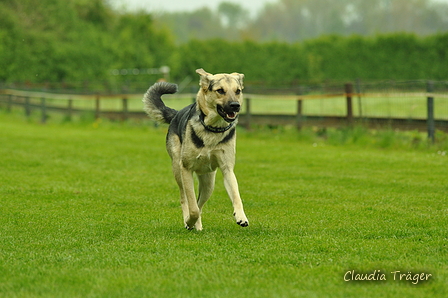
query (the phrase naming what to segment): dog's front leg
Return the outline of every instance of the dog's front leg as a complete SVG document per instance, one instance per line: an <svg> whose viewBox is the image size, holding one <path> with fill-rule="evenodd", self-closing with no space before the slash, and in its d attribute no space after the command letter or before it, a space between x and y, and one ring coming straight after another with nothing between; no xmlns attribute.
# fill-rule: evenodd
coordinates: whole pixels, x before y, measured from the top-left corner
<svg viewBox="0 0 448 298"><path fill-rule="evenodd" d="M242 200L241 200L238 187L237 180L233 170L227 169L223 169L224 183L227 192L232 202L234 210L233 214L235 218L237 224L243 227L246 227L250 224L244 212Z"/></svg>
<svg viewBox="0 0 448 298"><path fill-rule="evenodd" d="M190 230L194 228L196 223L200 217L200 211L195 197L193 172L187 169L183 166L181 166L181 175L183 190L187 200L188 208L188 216L184 219L185 221L186 228Z"/></svg>

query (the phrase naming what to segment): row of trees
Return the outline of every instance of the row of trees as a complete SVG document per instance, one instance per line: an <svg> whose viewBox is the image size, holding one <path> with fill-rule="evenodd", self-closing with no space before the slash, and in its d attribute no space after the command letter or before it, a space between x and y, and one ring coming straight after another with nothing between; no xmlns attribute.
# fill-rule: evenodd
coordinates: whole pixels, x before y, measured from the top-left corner
<svg viewBox="0 0 448 298"><path fill-rule="evenodd" d="M368 79L437 79L444 80L448 78L448 68L444 63L448 57L448 34L435 34L423 37L407 33L377 35L366 37L359 35L329 35L300 42L273 41L261 42L250 39L229 41L224 39L191 39L177 45L173 34L165 27L161 26L147 13L118 13L100 0L1 0L0 5L0 82L24 82L97 81L113 83L118 81L139 80L151 83L158 78L150 75L120 76L110 74L112 69L145 69L168 65L171 69L171 79L178 82L189 76L196 79L195 69L202 67L212 73L238 71L246 74L246 82L279 85L294 84L301 81ZM220 6L222 12L227 11L227 26L233 22L231 7ZM296 2L283 0L282 3Z"/></svg>
<svg viewBox="0 0 448 298"><path fill-rule="evenodd" d="M435 34L448 31L448 3L434 0L280 0L267 5L256 16L251 18L249 12L240 5L234 3L222 2L215 11L204 7L193 12L165 13L156 16L157 22L166 26L172 30L178 43L187 42L190 38L207 39L213 36L220 36L226 39L234 40L281 41L293 42L316 38L322 35L336 34L345 36L355 34L365 36L381 33L406 32L421 35Z"/></svg>
<svg viewBox="0 0 448 298"><path fill-rule="evenodd" d="M237 70L245 73L248 80L257 81L263 84L294 84L300 81L344 80L352 80L356 78L369 79L421 79L428 78L442 80L448 79L448 68L445 62L448 58L448 34L435 35L424 37L418 37L412 34L391 34L372 37L350 36L351 37L331 36L325 36L300 43L285 43L279 42L259 43L251 41L239 42L231 42L217 39L204 41L195 40L185 43L178 48L177 53L182 58L178 62L176 72L179 76L194 75L194 69L200 66L215 72L229 72Z"/></svg>

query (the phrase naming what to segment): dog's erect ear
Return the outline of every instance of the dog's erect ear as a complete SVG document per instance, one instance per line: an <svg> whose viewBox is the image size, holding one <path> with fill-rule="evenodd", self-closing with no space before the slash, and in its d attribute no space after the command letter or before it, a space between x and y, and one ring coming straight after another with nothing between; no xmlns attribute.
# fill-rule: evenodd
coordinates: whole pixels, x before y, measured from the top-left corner
<svg viewBox="0 0 448 298"><path fill-rule="evenodd" d="M244 74L236 73L237 72L231 74L231 75L236 78L241 86L241 88L244 88L243 84Z"/></svg>
<svg viewBox="0 0 448 298"><path fill-rule="evenodd" d="M196 72L197 73L201 76L200 79L199 85L205 90L207 90L209 87L213 77L213 75L200 68L201 69L197 69Z"/></svg>
<svg viewBox="0 0 448 298"><path fill-rule="evenodd" d="M209 73L204 70L205 69L199 68L201 69L197 69L196 72L197 73L201 75L202 76L211 76L213 75Z"/></svg>

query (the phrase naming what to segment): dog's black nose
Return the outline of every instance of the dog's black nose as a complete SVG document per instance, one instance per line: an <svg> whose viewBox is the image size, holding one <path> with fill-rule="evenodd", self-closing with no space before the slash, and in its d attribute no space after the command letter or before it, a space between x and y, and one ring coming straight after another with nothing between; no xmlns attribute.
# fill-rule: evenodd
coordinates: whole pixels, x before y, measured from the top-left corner
<svg viewBox="0 0 448 298"><path fill-rule="evenodd" d="M235 112L239 112L240 108L240 103L238 102L230 102L230 104L229 105L232 110L233 111Z"/></svg>

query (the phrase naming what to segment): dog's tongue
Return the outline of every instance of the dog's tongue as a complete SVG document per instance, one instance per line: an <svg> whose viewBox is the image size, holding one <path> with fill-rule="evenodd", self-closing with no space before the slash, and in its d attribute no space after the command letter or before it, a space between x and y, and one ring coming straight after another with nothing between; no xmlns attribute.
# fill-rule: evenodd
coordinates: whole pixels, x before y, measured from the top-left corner
<svg viewBox="0 0 448 298"><path fill-rule="evenodd" d="M228 113L227 116L230 120L231 119L235 118L236 114L235 116L235 113L231 112L233 113Z"/></svg>

